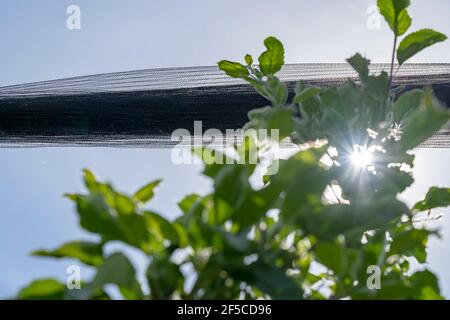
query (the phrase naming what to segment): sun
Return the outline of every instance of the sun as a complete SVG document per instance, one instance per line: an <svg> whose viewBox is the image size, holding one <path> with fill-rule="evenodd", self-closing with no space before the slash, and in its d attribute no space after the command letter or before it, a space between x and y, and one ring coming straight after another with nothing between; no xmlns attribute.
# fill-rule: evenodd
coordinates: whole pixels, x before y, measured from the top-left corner
<svg viewBox="0 0 450 320"><path fill-rule="evenodd" d="M365 147L357 145L355 145L353 149L354 149L350 156L350 159L353 166L357 168L362 169L366 168L371 165L373 159L373 155L371 151L370 151Z"/></svg>

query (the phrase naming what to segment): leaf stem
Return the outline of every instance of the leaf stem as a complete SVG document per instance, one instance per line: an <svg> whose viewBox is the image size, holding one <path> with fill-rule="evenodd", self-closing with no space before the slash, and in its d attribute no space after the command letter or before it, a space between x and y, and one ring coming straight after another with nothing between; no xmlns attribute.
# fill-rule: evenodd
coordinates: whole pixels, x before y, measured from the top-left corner
<svg viewBox="0 0 450 320"><path fill-rule="evenodd" d="M394 43L393 48L391 60L390 73L389 86L389 90L393 80L393 72L394 68L395 54L397 45L398 37L396 34L394 38Z"/></svg>
<svg viewBox="0 0 450 320"><path fill-rule="evenodd" d="M397 45L398 37L395 33L394 39L394 43L392 53L390 68L390 72L386 97L384 104L383 112L383 116L386 117L386 108L387 102L390 97L390 92L393 80L394 65L395 59L395 54Z"/></svg>

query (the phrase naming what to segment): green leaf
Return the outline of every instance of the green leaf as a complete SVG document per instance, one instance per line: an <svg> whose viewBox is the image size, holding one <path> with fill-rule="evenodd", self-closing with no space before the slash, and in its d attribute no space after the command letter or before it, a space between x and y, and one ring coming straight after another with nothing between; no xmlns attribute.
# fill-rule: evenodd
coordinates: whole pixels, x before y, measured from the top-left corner
<svg viewBox="0 0 450 320"><path fill-rule="evenodd" d="M225 60L223 60L217 63L220 70L224 71L228 76L235 78L247 79L249 75L249 71L246 67L239 63Z"/></svg>
<svg viewBox="0 0 450 320"><path fill-rule="evenodd" d="M197 194L192 194L184 197L178 204L179 208L181 209L184 214L188 213L191 208L201 197Z"/></svg>
<svg viewBox="0 0 450 320"><path fill-rule="evenodd" d="M293 131L294 127L292 111L288 109L283 109L275 108L268 106L267 107L256 109L251 110L248 114L250 121L245 127L245 129L253 129L257 130L260 129L264 129L268 131L268 135L271 136L271 130L279 130L278 135L280 140L290 135Z"/></svg>
<svg viewBox="0 0 450 320"><path fill-rule="evenodd" d="M378 0L378 7L381 13L396 36L400 36L404 34L409 28L411 24L411 19L406 9L410 4L410 0Z"/></svg>
<svg viewBox="0 0 450 320"><path fill-rule="evenodd" d="M446 111L437 110L433 108L428 108L424 110L418 110L411 115L402 129L403 133L400 141L398 145L401 151L411 150L427 140L440 130L450 119L450 113Z"/></svg>
<svg viewBox="0 0 450 320"><path fill-rule="evenodd" d="M379 75L375 75L369 76L367 82L366 93L371 96L375 100L384 104L389 92L389 77L386 71L382 71ZM366 109L370 109L368 106ZM384 114L383 119L384 121Z"/></svg>
<svg viewBox="0 0 450 320"><path fill-rule="evenodd" d="M440 291L437 278L434 274L427 270L414 273L410 276L406 277L401 274L396 272L392 272L382 278L381 289L372 291L376 296L366 296L365 298L388 300L398 299L411 300L439 300L443 299L439 293Z"/></svg>
<svg viewBox="0 0 450 320"><path fill-rule="evenodd" d="M80 218L80 225L86 230L98 234L102 236L103 241L108 241L117 240L122 241L130 245L143 250L148 250L150 240L149 233L147 229L145 221L142 215L133 212L129 214L117 214L117 210L109 205L103 196L97 193L86 196L79 196L81 195L72 196L77 205L77 211Z"/></svg>
<svg viewBox="0 0 450 320"><path fill-rule="evenodd" d="M251 188L248 179L249 179L248 172L244 166L231 165L227 165L219 172L215 178L214 184L215 192L215 196L216 196L224 200L232 206L236 207L242 204L242 202L245 198L251 191Z"/></svg>
<svg viewBox="0 0 450 320"><path fill-rule="evenodd" d="M321 126L326 134L330 144L335 145L342 142L342 136L347 136L349 130L362 130L355 126L360 119L361 109L365 106L362 102L362 98L359 86L352 82L347 82L338 87L332 88L323 93L322 97L321 106L324 115L321 120ZM367 120L364 119L360 126L364 125L367 129Z"/></svg>
<svg viewBox="0 0 450 320"><path fill-rule="evenodd" d="M65 285L54 279L43 279L34 281L26 287L20 290L17 299L24 300L60 300L64 299L66 289Z"/></svg>
<svg viewBox="0 0 450 320"><path fill-rule="evenodd" d="M142 299L143 295L139 282L136 280L135 269L126 256L121 253L114 253L105 260L104 264L99 267L96 275L89 287L92 290L102 287L107 284L116 284L125 298L131 300Z"/></svg>
<svg viewBox="0 0 450 320"><path fill-rule="evenodd" d="M369 180L366 182L371 184L372 188L376 191L378 195L387 194L397 194L402 192L408 187L413 184L414 180L411 174L407 172L401 170L397 168L386 168L380 167L378 170L377 175L375 175Z"/></svg>
<svg viewBox="0 0 450 320"><path fill-rule="evenodd" d="M429 235L434 233L424 229L413 229L402 233L395 237L390 247L389 254L390 256L395 255L413 256L417 259L419 263L425 263L427 254L426 253L426 248Z"/></svg>
<svg viewBox="0 0 450 320"><path fill-rule="evenodd" d="M40 279L34 281L20 291L15 299L26 300L88 300L86 299L95 300L110 300L110 297L100 288L93 288L91 289L87 288L89 284L82 282L81 284L82 288L74 290L68 289L66 285L54 279Z"/></svg>
<svg viewBox="0 0 450 320"><path fill-rule="evenodd" d="M183 287L184 279L179 267L164 255L154 255L146 273L147 279L151 292L150 291L152 299L169 299L173 298L173 294L178 291L183 293Z"/></svg>
<svg viewBox="0 0 450 320"><path fill-rule="evenodd" d="M260 55L259 60L259 66L262 73L267 76L269 75L273 75L280 70L284 63L284 48L282 44L279 40L272 36L264 39L264 44L268 50Z"/></svg>
<svg viewBox="0 0 450 320"><path fill-rule="evenodd" d="M443 188L433 187L429 189L429 190L424 200L419 202L414 205L413 210L424 211L430 210L435 208L444 207L450 206L450 188Z"/></svg>
<svg viewBox="0 0 450 320"><path fill-rule="evenodd" d="M347 61L353 68L358 74L363 82L367 82L369 75L369 68L370 60L369 60L365 58L360 54L358 53L351 57L351 58L347 59Z"/></svg>
<svg viewBox="0 0 450 320"><path fill-rule="evenodd" d="M244 60L245 58L245 61L248 66L252 66L253 62L253 58L250 54L246 54Z"/></svg>
<svg viewBox="0 0 450 320"><path fill-rule="evenodd" d="M424 95L424 91L419 89L415 89L410 91L409 91L400 96L394 104L393 107L394 121L398 124L402 123L402 120L413 112L418 109L420 105Z"/></svg>
<svg viewBox="0 0 450 320"><path fill-rule="evenodd" d="M51 251L43 250L34 251L32 254L36 256L50 257L59 258L73 258L77 259L86 265L97 266L101 265L103 262L103 254L102 245L96 243L81 241L76 241L72 242L69 242L56 249Z"/></svg>
<svg viewBox="0 0 450 320"><path fill-rule="evenodd" d="M244 254L250 250L252 246L251 242L247 239L247 234L242 232L237 234L234 234L229 232L223 231L219 229L219 233L226 245L233 249L234 251L244 253Z"/></svg>
<svg viewBox="0 0 450 320"><path fill-rule="evenodd" d="M249 192L242 200L240 205L236 207L232 214L232 220L236 222L243 228L249 227L258 221L263 218L267 211L274 207L276 202L279 198L279 191L275 188L265 188L260 190L256 191Z"/></svg>
<svg viewBox="0 0 450 320"><path fill-rule="evenodd" d="M273 299L277 300L290 299L290 300L301 299L303 292L300 286L296 283L292 277L288 277L285 271L272 264L266 263L259 258L256 262L251 264L240 270L232 270L230 271L235 278L244 281L257 287Z"/></svg>
<svg viewBox="0 0 450 320"><path fill-rule="evenodd" d="M133 200L136 202L144 204L153 198L155 189L161 182L163 180L156 180L146 185L138 190L133 196Z"/></svg>
<svg viewBox="0 0 450 320"><path fill-rule="evenodd" d="M202 173L208 177L213 178L227 165L233 164L237 163L237 159L219 151L213 148L207 147L195 147L192 151L194 155L200 158L203 162L205 167Z"/></svg>
<svg viewBox="0 0 450 320"><path fill-rule="evenodd" d="M170 241L172 245L178 246L180 243L180 241L177 230L175 228L171 223L164 218L158 214L149 211L145 211L143 214L147 224L147 226L150 232L155 239L162 244L166 241Z"/></svg>
<svg viewBox="0 0 450 320"><path fill-rule="evenodd" d="M318 243L315 249L315 254L318 261L319 262L331 270L337 275L339 275L346 271L347 265L345 248L340 245L333 243L322 242Z"/></svg>
<svg viewBox="0 0 450 320"><path fill-rule="evenodd" d="M443 34L438 32L430 29L423 29L416 32L410 34L404 38L401 42L397 51L397 58L400 65L422 50L436 43L441 42L446 40L448 38Z"/></svg>
<svg viewBox="0 0 450 320"><path fill-rule="evenodd" d="M319 161L326 149L322 148L320 149L312 149L299 152L287 160L280 161L279 172L271 179L269 188L277 188L285 193L281 208L281 216L288 222L293 222L305 216L312 218L311 213L323 209L322 195L329 181L329 175L323 168L319 166Z"/></svg>
<svg viewBox="0 0 450 320"><path fill-rule="evenodd" d="M282 108L286 104L288 97L289 92L286 84L282 82L275 76L270 75L267 77L267 81L262 81L253 84L254 88L260 95L264 97L272 103L274 107Z"/></svg>
<svg viewBox="0 0 450 320"><path fill-rule="evenodd" d="M72 196L77 206L77 210L80 220L81 227L88 231L102 235L105 239L116 239L120 237L120 231L117 225L111 209L101 195L97 194L92 194L94 195L84 196L76 195Z"/></svg>
<svg viewBox="0 0 450 320"><path fill-rule="evenodd" d="M333 240L337 235L345 234L348 241L360 241L364 232L368 230L389 228L393 220L409 213L409 209L401 202L391 195L373 198L368 198L352 199L351 205L335 205L325 206L321 203L321 199L318 195L310 194L307 199L308 203L297 208L290 207L291 214L295 213L296 222L302 229L305 233L314 235L321 240ZM295 204L295 194L292 194L292 204Z"/></svg>
<svg viewBox="0 0 450 320"><path fill-rule="evenodd" d="M411 276L412 290L415 294L414 299L423 300L441 300L445 299L440 295L440 290L438 281L437 277L433 273L428 270L423 270L425 271L420 271L415 273Z"/></svg>
<svg viewBox="0 0 450 320"><path fill-rule="evenodd" d="M268 76L268 79L266 83L266 88L270 90L269 91L272 97L270 100L272 101L275 107L282 107L286 104L288 97L289 93L287 85L279 80L277 77L273 76Z"/></svg>
<svg viewBox="0 0 450 320"><path fill-rule="evenodd" d="M84 181L85 185L88 189L90 189L94 186L97 185L97 181L95 176L90 170L86 169L84 169L83 172Z"/></svg>
<svg viewBox="0 0 450 320"><path fill-rule="evenodd" d="M272 130L279 130L279 138L282 139L288 136L292 133L293 129L292 113L288 110L284 109L276 109L267 120L267 129L271 131Z"/></svg>
<svg viewBox="0 0 450 320"><path fill-rule="evenodd" d="M308 86L298 92L297 91L293 101L294 103L299 104L300 104L318 95L322 92L322 89L317 87L309 86Z"/></svg>
<svg viewBox="0 0 450 320"><path fill-rule="evenodd" d="M135 205L129 197L114 190L113 186L107 183L103 183L98 181L95 177L93 173L86 169L83 170L84 176L84 180L86 187L89 191L91 195L95 194L101 196L104 200L108 206L115 209L119 214L133 214L135 210ZM77 196L75 195L69 195L68 198L76 202Z"/></svg>
<svg viewBox="0 0 450 320"><path fill-rule="evenodd" d="M119 215L131 215L135 214L136 208L136 206L132 199L126 195L115 192L112 195L113 202L112 207L117 211Z"/></svg>

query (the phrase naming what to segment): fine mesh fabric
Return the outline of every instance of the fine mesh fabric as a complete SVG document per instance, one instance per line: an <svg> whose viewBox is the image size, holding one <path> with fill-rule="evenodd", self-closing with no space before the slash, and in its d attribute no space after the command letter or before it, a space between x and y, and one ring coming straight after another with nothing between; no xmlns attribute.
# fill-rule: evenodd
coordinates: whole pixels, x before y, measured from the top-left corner
<svg viewBox="0 0 450 320"><path fill-rule="evenodd" d="M170 141L170 135L175 129L184 128L193 131L194 121L202 121L203 131L213 127L222 130L240 128L247 120L247 112L254 108L264 106L268 103L241 80L230 78L215 67L191 67L183 68L152 69L94 75L0 87L0 147L52 146L71 145L81 146L156 147L170 146L177 142ZM427 86L433 87L439 100L446 106L450 106L450 64L406 64L396 71L393 84L407 90ZM290 64L283 67L278 76L292 88L296 81L303 80L314 85L325 86L337 85L348 79L356 79L356 74L348 64ZM450 135L448 130L444 130L422 145L424 147L450 147ZM371 71L375 73L390 69L388 64L372 64Z"/></svg>

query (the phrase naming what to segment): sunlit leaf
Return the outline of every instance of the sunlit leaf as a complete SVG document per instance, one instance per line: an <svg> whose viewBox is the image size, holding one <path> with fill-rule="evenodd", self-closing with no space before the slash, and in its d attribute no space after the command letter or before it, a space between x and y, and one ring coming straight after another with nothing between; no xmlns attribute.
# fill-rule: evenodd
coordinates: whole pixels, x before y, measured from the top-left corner
<svg viewBox="0 0 450 320"><path fill-rule="evenodd" d="M253 58L250 54L246 54L244 59L245 59L246 64L249 66L251 66L253 63Z"/></svg>
<svg viewBox="0 0 450 320"><path fill-rule="evenodd" d="M236 62L226 61L228 60L223 60L219 62L218 63L218 67L223 71L229 76L234 78L238 78L245 79L249 76L249 72L247 68L241 64Z"/></svg>
<svg viewBox="0 0 450 320"><path fill-rule="evenodd" d="M72 242L69 242L54 250L49 251L45 250L41 250L35 251L31 254L38 256L50 257L57 258L74 258L85 264L93 266L100 266L103 262L103 254L102 245L97 243L82 241L76 241Z"/></svg>
<svg viewBox="0 0 450 320"><path fill-rule="evenodd" d="M267 76L269 75L273 75L280 70L284 63L284 48L281 42L276 38L271 36L264 40L264 44L268 50L260 55L259 60L259 66L262 73Z"/></svg>
<svg viewBox="0 0 450 320"><path fill-rule="evenodd" d="M97 184L97 180L95 176L90 170L86 169L84 169L83 172L85 186L89 189L90 189L95 185Z"/></svg>
<svg viewBox="0 0 450 320"><path fill-rule="evenodd" d="M413 298L423 300L441 300L445 299L440 295L440 290L437 277L433 273L427 270L417 272L412 275L411 280L413 291L417 295Z"/></svg>
<svg viewBox="0 0 450 320"><path fill-rule="evenodd" d="M398 36L403 35L409 28L411 24L411 19L406 9L410 6L410 0L378 0L378 7L381 13L394 33Z"/></svg>
<svg viewBox="0 0 450 320"><path fill-rule="evenodd" d="M60 300L64 299L66 289L65 285L54 279L43 279L34 281L26 287L20 290L17 299L24 300Z"/></svg>
<svg viewBox="0 0 450 320"><path fill-rule="evenodd" d="M179 246L180 241L177 230L174 227L170 222L158 214L148 211L144 211L143 215L147 224L148 229L152 236L162 244L166 241L170 241L174 245Z"/></svg>
<svg viewBox="0 0 450 320"><path fill-rule="evenodd" d="M142 203L144 204L153 198L155 189L161 182L161 180L156 180L144 186L137 191L133 196L133 200L136 202Z"/></svg>
<svg viewBox="0 0 450 320"><path fill-rule="evenodd" d="M424 200L419 202L414 205L413 209L420 211L424 211L429 210L436 208L450 206L450 188L443 188L433 187L429 189L429 190Z"/></svg>
<svg viewBox="0 0 450 320"><path fill-rule="evenodd" d="M200 196L196 194L192 194L184 197L178 204L183 213L187 213L189 210L194 204L194 203L200 199Z"/></svg>
<svg viewBox="0 0 450 320"><path fill-rule="evenodd" d="M401 42L397 51L397 57L399 64L402 64L410 58L419 52L428 47L436 43L444 41L448 38L443 34L430 29L423 29L416 32L410 34L404 38Z"/></svg>

